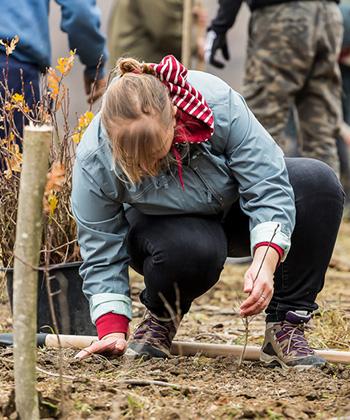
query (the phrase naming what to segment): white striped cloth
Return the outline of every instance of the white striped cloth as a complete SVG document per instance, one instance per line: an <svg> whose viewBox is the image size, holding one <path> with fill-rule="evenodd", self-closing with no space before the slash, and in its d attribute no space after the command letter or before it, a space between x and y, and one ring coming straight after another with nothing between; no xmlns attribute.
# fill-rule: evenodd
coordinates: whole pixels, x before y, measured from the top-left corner
<svg viewBox="0 0 350 420"><path fill-rule="evenodd" d="M178 123L184 128L184 135L175 137L174 143L181 143L185 142L194 143L206 141L211 137L214 131L214 120L213 113L201 93L187 82L188 69L181 64L173 55L168 55L163 58L159 64L151 64L152 68L155 74L168 89L173 103L182 112L178 112L177 119ZM192 124L195 120L196 124Z"/></svg>

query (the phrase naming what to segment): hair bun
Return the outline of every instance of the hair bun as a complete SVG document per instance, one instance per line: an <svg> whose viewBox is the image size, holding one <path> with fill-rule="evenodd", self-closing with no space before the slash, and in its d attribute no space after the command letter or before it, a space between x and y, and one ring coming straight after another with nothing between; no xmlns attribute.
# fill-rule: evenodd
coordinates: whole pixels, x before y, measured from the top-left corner
<svg viewBox="0 0 350 420"><path fill-rule="evenodd" d="M134 73L138 72L141 73L142 71L142 65L137 60L130 58L122 58L117 61L117 65L116 66L122 76L126 73L130 73L134 72Z"/></svg>
<svg viewBox="0 0 350 420"><path fill-rule="evenodd" d="M121 76L122 76L127 73L133 73L140 74L144 73L149 74L154 74L154 72L152 68L149 64L140 62L135 59L131 58L121 58L117 61L116 65L116 69Z"/></svg>

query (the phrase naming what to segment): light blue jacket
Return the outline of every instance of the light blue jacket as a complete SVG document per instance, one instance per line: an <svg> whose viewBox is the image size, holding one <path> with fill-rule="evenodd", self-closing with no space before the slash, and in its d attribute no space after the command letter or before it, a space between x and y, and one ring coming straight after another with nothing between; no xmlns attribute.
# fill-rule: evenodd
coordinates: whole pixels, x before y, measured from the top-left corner
<svg viewBox="0 0 350 420"><path fill-rule="evenodd" d="M48 21L49 7L50 0L0 0L0 39L12 39L15 35L19 36L20 40L13 54L18 60L35 64L43 71L50 66L51 58L51 50ZM86 68L85 72L91 79L95 76L97 65L102 54L104 63L107 59L107 53L104 37L100 31L100 12L96 5L96 0L54 0L61 6L61 29L68 34L69 45L72 50L76 49L80 59ZM103 64L100 71L100 76L103 76Z"/></svg>
<svg viewBox="0 0 350 420"><path fill-rule="evenodd" d="M144 213L153 215L182 214L214 215L227 212L236 200L240 200L241 209L250 217L251 249L259 242L270 241L277 224L279 229L273 241L283 248L286 256L290 246L290 238L295 224L295 208L293 191L290 185L282 151L249 110L243 98L219 78L203 72L189 71L189 82L202 93L214 113L215 133L208 142L190 146L190 163L183 166L184 191L181 186L177 174L160 173L157 177L147 177L140 184L133 186L120 180L121 172L113 161L110 143L97 115L92 121L78 147L73 177L72 207L78 226L79 242L83 259L81 274L84 281L83 289L90 303L91 316L94 323L99 316L109 312L126 315L131 320L131 302L129 296L128 264L129 258L126 247L128 224L124 214L129 204Z"/></svg>

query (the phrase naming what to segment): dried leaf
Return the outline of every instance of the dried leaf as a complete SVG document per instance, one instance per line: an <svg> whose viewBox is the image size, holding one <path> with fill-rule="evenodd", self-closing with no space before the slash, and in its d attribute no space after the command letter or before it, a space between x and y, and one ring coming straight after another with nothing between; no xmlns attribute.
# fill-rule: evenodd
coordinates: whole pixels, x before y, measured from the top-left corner
<svg viewBox="0 0 350 420"><path fill-rule="evenodd" d="M7 179L11 179L13 171L14 172L21 172L22 164L22 154L20 151L19 145L14 142L15 138L13 134L14 133L11 133L8 139L5 140L7 150L9 157L6 158L6 165L7 169L4 172L5 176Z"/></svg>
<svg viewBox="0 0 350 420"><path fill-rule="evenodd" d="M47 178L47 183L45 189L45 194L48 195L53 191L60 191L65 181L65 166L59 162L54 162L51 171L48 173Z"/></svg>
<svg viewBox="0 0 350 420"><path fill-rule="evenodd" d="M58 98L59 93L59 89L62 76L59 76L54 69L50 67L48 70L47 80L47 84L50 91L50 96L54 99Z"/></svg>
<svg viewBox="0 0 350 420"><path fill-rule="evenodd" d="M23 95L18 93L14 93L11 98L13 106L18 108L22 111L26 113L27 113L31 110L30 109L26 103Z"/></svg>
<svg viewBox="0 0 350 420"><path fill-rule="evenodd" d="M19 42L19 38L17 34L10 42L6 41L2 41L4 40L0 39L0 45L2 45L5 47L6 53L7 56L11 55L15 49L18 42Z"/></svg>
<svg viewBox="0 0 350 420"><path fill-rule="evenodd" d="M75 51L70 51L70 55L67 57L62 57L58 58L57 62L58 64L56 67L56 68L62 75L63 76L67 75L71 70L74 64L75 54L76 49Z"/></svg>
<svg viewBox="0 0 350 420"><path fill-rule="evenodd" d="M19 102L23 102L24 100L24 98L22 94L16 93L12 95L12 100L17 103Z"/></svg>
<svg viewBox="0 0 350 420"><path fill-rule="evenodd" d="M86 129L89 125L94 117L94 116L93 112L89 111L88 111L79 117L78 121L78 125L75 132L72 137L73 142L75 143L79 143Z"/></svg>
<svg viewBox="0 0 350 420"><path fill-rule="evenodd" d="M48 198L49 212L52 217L57 207L58 201L58 199L56 195L52 193L53 194L49 194Z"/></svg>

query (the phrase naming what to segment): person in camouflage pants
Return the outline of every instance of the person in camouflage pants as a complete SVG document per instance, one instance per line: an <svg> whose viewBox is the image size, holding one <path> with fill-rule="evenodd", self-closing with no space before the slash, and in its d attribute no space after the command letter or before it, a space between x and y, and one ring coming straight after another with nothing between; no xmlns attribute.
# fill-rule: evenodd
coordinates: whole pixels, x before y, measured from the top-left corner
<svg viewBox="0 0 350 420"><path fill-rule="evenodd" d="M301 140L300 151L302 156L315 158L327 162L339 175L339 161L336 145L336 140L342 119L341 102L341 80L338 62L343 33L342 17L337 4L332 1L294 1L284 2L253 0L250 4L253 10L249 24L249 35L243 92L249 106L262 124L284 150L288 149L285 129L292 107L296 107ZM215 65L215 40L222 38L222 44L216 46L216 50L225 47L224 35L234 20L231 15L231 21L227 20L225 29L222 18L218 23L218 17L212 21L208 36L212 30L217 37L212 44L210 61ZM219 6L234 9L233 3L241 3L224 0Z"/></svg>

